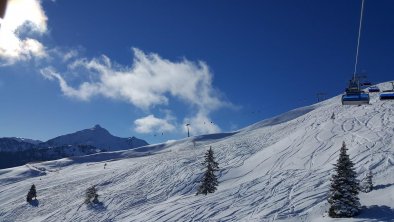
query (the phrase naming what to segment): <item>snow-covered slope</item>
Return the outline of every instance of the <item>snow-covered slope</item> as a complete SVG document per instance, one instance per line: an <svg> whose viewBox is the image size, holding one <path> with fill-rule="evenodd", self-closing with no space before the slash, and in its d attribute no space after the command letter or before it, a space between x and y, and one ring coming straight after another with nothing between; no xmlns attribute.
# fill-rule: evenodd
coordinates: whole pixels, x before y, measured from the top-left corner
<svg viewBox="0 0 394 222"><path fill-rule="evenodd" d="M339 96L314 105L295 110L232 133L200 136L164 144L151 145L127 151L108 152L75 158L32 164L0 171L0 221L259 221L335 221L323 216L327 208L326 196L329 186L333 165L337 160L342 141L346 141L350 157L354 162L361 180L368 169L373 170L376 189L370 193L360 195L361 203L367 207L360 216L350 220L361 221L394 221L394 101L379 101L378 94L371 94L371 105L359 106L341 106ZM220 183L216 193L205 196L195 196L195 191L202 173L200 162L209 146L213 148L221 169L219 176ZM87 206L83 204L85 189L92 185L97 185L101 205ZM25 197L32 183L37 187L38 201L31 205L25 202ZM382 89L391 87L387 83L379 85ZM330 118L333 112L336 119Z"/></svg>

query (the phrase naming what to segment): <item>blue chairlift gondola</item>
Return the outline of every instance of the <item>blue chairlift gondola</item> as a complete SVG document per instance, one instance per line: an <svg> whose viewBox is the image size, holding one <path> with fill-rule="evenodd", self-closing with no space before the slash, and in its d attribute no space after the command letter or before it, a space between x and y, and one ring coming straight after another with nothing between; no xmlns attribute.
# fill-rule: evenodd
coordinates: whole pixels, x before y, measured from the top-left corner
<svg viewBox="0 0 394 222"><path fill-rule="evenodd" d="M387 90L383 91L380 95L380 100L394 100L394 82L390 82L392 83L392 88L391 90Z"/></svg>
<svg viewBox="0 0 394 222"><path fill-rule="evenodd" d="M349 86L346 90L345 95L342 96L342 105L356 105L369 104L370 99L369 94L364 92L365 91L360 90L360 86L359 81L357 78L353 77L353 79L349 81Z"/></svg>
<svg viewBox="0 0 394 222"><path fill-rule="evenodd" d="M376 86L373 86L369 87L368 91L371 93L374 92L380 92L380 89Z"/></svg>

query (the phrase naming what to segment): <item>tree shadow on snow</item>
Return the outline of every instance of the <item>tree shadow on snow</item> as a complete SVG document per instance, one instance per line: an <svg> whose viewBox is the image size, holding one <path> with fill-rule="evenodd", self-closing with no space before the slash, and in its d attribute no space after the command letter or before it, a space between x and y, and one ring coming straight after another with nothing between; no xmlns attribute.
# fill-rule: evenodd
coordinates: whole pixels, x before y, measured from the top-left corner
<svg viewBox="0 0 394 222"><path fill-rule="evenodd" d="M106 208L108 207L104 206L103 202L97 202L93 203L93 202L87 205L88 209L98 211L104 211L108 209Z"/></svg>
<svg viewBox="0 0 394 222"><path fill-rule="evenodd" d="M357 218L365 219L369 220L373 220L374 219L380 221L393 221L394 219L394 209L391 208L385 205L377 206L378 205L374 205L367 207L363 207L362 211L361 211L360 215L357 216Z"/></svg>
<svg viewBox="0 0 394 222"><path fill-rule="evenodd" d="M231 132L229 133L217 133L213 134L205 135L196 136L194 139L194 141L198 141L213 140L222 139L233 135L239 133L237 132Z"/></svg>
<svg viewBox="0 0 394 222"><path fill-rule="evenodd" d="M40 202L36 199L32 200L28 203L32 206L37 207L38 207L39 203Z"/></svg>
<svg viewBox="0 0 394 222"><path fill-rule="evenodd" d="M383 186L383 184L375 186L374 186L373 190L385 189L386 188L394 185L393 183L389 184L384 184Z"/></svg>

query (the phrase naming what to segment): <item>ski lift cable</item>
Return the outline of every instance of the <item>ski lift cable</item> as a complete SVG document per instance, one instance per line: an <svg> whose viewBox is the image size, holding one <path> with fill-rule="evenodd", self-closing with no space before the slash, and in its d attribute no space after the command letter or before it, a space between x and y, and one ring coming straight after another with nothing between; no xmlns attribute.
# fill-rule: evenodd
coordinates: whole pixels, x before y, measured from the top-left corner
<svg viewBox="0 0 394 222"><path fill-rule="evenodd" d="M357 44L356 55L355 59L354 72L353 78L355 79L356 77L358 61L359 53L359 49L360 41L362 26L363 15L364 7L364 0L362 0L361 9L359 25L358 33Z"/></svg>

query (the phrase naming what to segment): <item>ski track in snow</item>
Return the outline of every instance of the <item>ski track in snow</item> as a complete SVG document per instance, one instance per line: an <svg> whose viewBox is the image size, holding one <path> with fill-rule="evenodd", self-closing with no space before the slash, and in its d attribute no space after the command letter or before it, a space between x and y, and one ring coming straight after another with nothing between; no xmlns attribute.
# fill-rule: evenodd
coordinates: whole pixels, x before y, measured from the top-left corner
<svg viewBox="0 0 394 222"><path fill-rule="evenodd" d="M394 132L393 101L379 101L378 94L371 94L371 105L361 106L341 106L339 96L310 107L301 108L248 127L233 134L209 135L186 139L169 144L148 146L139 150L104 153L76 158L29 164L13 168L0 170L0 221L176 221L335 221L324 216L328 206L326 199L334 164L337 160L342 141L346 142L349 152L361 180L369 168L375 173L374 182L384 188L361 195L362 204L369 206L382 204L394 209L394 147ZM210 145L213 149L220 168L218 190L213 194L196 196L195 192L203 172L201 164L205 152ZM83 205L85 189L96 184L101 203L94 206ZM38 206L33 206L25 202L25 197L32 183L37 186ZM360 217L348 220L354 221L370 221L374 219ZM329 118L335 112L335 119Z"/></svg>

